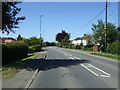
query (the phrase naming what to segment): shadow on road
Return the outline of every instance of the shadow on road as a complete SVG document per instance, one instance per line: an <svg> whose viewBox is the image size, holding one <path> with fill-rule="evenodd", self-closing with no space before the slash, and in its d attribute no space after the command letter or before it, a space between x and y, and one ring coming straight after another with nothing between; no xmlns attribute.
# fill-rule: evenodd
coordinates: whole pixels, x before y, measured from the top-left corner
<svg viewBox="0 0 120 90"><path fill-rule="evenodd" d="M32 59L30 60L22 61L25 62L25 65L21 68L25 69L29 70L29 71L38 69L42 71L44 71L57 68L62 67L68 67L78 65L81 63L89 63L89 60L85 60L71 59L48 59L44 60L36 59Z"/></svg>

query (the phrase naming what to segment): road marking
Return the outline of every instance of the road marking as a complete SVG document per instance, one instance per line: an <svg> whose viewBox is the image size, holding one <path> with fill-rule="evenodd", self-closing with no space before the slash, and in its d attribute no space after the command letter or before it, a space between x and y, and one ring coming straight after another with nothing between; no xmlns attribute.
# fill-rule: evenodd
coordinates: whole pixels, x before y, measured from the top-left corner
<svg viewBox="0 0 120 90"><path fill-rule="evenodd" d="M102 77L110 77L110 75L99 75Z"/></svg>
<svg viewBox="0 0 120 90"><path fill-rule="evenodd" d="M92 73L97 76L100 76L94 72L85 66L86 65L81 64L81 66L82 66Z"/></svg>
<svg viewBox="0 0 120 90"><path fill-rule="evenodd" d="M73 56L72 55L68 53L69 56Z"/></svg>
<svg viewBox="0 0 120 90"><path fill-rule="evenodd" d="M63 54L67 56L67 54L65 53Z"/></svg>
<svg viewBox="0 0 120 90"><path fill-rule="evenodd" d="M87 64L86 66L83 64L80 65L82 66L92 73L97 76L106 77L110 77L110 74L96 67L91 64ZM92 67L101 72L105 74L107 75L99 75L87 67Z"/></svg>
<svg viewBox="0 0 120 90"><path fill-rule="evenodd" d="M79 59L81 58L76 57L73 58L81 60Z"/></svg>
<svg viewBox="0 0 120 90"><path fill-rule="evenodd" d="M69 57L71 59L75 59L73 57Z"/></svg>
<svg viewBox="0 0 120 90"><path fill-rule="evenodd" d="M88 65L90 65L94 68L97 69L97 70L102 72L103 73L108 75L109 77L110 75L110 74L94 66L90 64Z"/></svg>

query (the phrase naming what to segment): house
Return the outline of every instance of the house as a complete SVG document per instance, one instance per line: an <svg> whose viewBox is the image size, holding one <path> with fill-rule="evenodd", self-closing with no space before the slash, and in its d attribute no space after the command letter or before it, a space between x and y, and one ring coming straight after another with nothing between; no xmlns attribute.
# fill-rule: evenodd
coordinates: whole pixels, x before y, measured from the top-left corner
<svg viewBox="0 0 120 90"><path fill-rule="evenodd" d="M88 45L89 41L90 41L91 37L90 35L84 34L84 36L83 37L79 37L71 41L71 44L77 45L81 45L82 44L84 46Z"/></svg>
<svg viewBox="0 0 120 90"><path fill-rule="evenodd" d="M0 37L0 43L6 43L17 42L17 40L16 40L11 37Z"/></svg>

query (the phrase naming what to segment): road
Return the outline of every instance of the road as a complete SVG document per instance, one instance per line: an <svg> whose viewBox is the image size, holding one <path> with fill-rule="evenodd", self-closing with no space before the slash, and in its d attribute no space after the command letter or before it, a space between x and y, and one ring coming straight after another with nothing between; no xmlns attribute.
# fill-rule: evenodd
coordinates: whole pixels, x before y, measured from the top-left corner
<svg viewBox="0 0 120 90"><path fill-rule="evenodd" d="M102 58L96 57L89 55L84 54L74 51L63 49L55 47L46 47L47 51L48 55L47 54L46 60L42 61L42 66L40 66L39 71L32 83L30 87L31 88L118 88L118 61L113 61Z"/></svg>

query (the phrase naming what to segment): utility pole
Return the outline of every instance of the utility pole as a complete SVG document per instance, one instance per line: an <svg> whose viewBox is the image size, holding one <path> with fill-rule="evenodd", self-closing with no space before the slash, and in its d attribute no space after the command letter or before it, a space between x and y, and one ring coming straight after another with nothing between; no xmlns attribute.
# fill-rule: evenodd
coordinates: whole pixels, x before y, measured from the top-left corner
<svg viewBox="0 0 120 90"><path fill-rule="evenodd" d="M41 35L41 24L42 16L44 15L40 15L40 46L42 47Z"/></svg>
<svg viewBox="0 0 120 90"><path fill-rule="evenodd" d="M107 22L107 18L108 6L108 0L106 0L106 7L105 20L105 53L107 53L107 27L108 29Z"/></svg>

